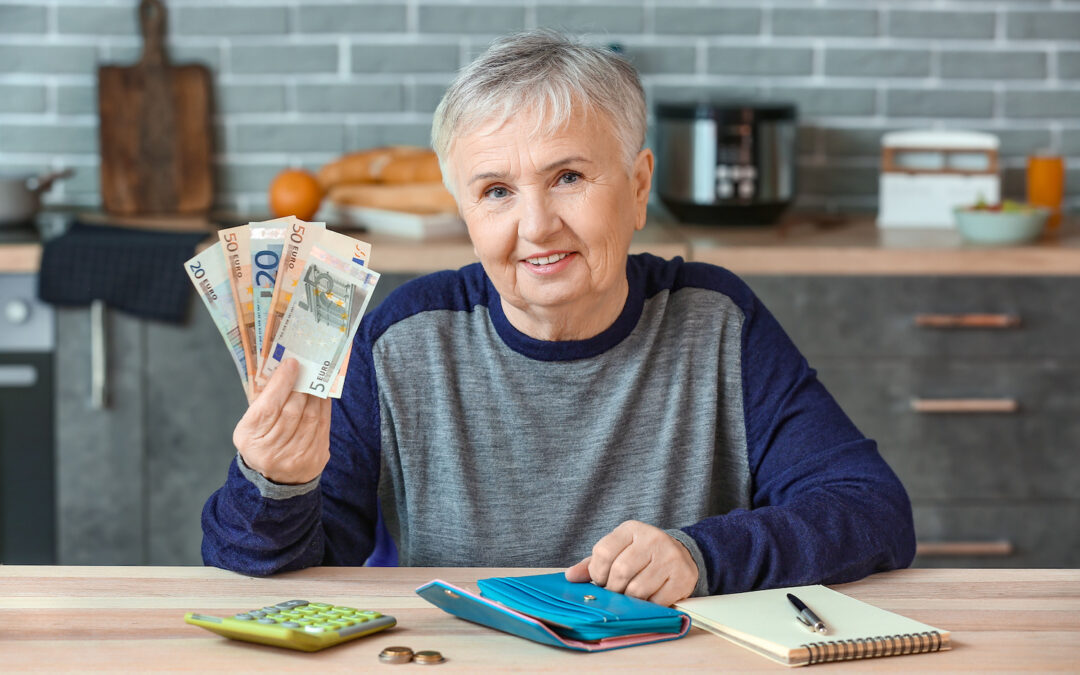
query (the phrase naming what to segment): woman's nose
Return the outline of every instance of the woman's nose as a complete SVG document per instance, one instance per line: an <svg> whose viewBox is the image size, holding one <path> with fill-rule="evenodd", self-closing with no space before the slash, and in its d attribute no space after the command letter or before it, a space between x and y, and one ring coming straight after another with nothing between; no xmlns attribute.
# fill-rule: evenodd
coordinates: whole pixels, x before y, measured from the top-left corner
<svg viewBox="0 0 1080 675"><path fill-rule="evenodd" d="M530 194L526 193L522 201L522 210L518 227L519 236L530 241L542 242L562 228L562 222L554 205L545 194Z"/></svg>

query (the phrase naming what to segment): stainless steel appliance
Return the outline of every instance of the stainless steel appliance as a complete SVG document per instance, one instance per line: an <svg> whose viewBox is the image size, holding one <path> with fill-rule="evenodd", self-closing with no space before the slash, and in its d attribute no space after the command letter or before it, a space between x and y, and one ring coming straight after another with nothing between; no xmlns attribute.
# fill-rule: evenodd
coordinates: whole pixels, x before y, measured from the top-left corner
<svg viewBox="0 0 1080 675"><path fill-rule="evenodd" d="M54 422L54 371L55 327L53 308L37 300L36 274L0 274L0 562L7 564L51 564L56 562L57 551Z"/></svg>
<svg viewBox="0 0 1080 675"><path fill-rule="evenodd" d="M784 103L718 102L714 103L662 103L658 105L656 118L657 188L660 200L676 217L685 222L708 224L758 224L775 222L794 199L796 190L796 139L797 113L795 105Z"/></svg>

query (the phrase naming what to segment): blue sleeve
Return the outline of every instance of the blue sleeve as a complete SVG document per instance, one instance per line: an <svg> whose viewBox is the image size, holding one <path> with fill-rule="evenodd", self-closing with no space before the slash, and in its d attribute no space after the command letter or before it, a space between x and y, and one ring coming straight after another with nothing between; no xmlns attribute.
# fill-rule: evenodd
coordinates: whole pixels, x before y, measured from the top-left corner
<svg viewBox="0 0 1080 675"><path fill-rule="evenodd" d="M909 566L914 555L915 541L911 505L903 485L878 452L875 442L862 436L817 378L816 374L774 318L741 280L734 298L744 311L741 358L744 420L751 480L751 508L710 517L683 529L698 545L703 556L709 594L732 593L762 588L854 581L875 572Z"/></svg>
<svg viewBox="0 0 1080 675"><path fill-rule="evenodd" d="M376 524L378 520L377 494L380 460L380 422L377 384L372 363L370 335L362 323L350 357L348 375L342 398L333 402L330 436L330 460L320 477L305 487L276 485L241 465L239 455L231 465L226 483L209 498L202 512L203 539L202 553L205 564L259 576L318 565L347 566L363 565L374 548Z"/></svg>

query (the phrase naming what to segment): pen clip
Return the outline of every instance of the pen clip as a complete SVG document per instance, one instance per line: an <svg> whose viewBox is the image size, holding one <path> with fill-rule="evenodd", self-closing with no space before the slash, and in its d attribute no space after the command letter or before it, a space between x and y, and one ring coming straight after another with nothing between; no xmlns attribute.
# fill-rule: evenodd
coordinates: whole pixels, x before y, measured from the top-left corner
<svg viewBox="0 0 1080 675"><path fill-rule="evenodd" d="M815 630L814 625L805 618L800 614L796 614L795 617L798 621L813 631Z"/></svg>

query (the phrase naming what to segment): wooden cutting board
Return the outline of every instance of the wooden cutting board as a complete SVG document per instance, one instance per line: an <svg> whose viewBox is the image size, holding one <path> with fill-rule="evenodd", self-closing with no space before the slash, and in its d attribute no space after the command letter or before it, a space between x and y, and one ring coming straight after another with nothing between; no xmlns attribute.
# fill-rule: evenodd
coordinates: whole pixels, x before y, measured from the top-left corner
<svg viewBox="0 0 1080 675"><path fill-rule="evenodd" d="M144 42L141 59L132 66L101 66L98 71L102 200L106 211L124 215L204 212L210 208L213 198L211 103L210 73L205 66L197 64L171 65L165 52L166 10L161 0L141 0L138 11Z"/></svg>

